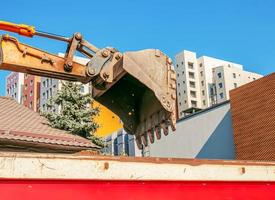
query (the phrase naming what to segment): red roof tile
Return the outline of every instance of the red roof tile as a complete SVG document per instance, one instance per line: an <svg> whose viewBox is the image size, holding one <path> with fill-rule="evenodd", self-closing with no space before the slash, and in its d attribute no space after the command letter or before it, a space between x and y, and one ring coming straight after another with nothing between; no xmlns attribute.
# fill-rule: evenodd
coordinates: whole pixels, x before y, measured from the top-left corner
<svg viewBox="0 0 275 200"><path fill-rule="evenodd" d="M22 146L22 142L32 142L40 144L47 144L47 147L50 147L50 145L59 146L60 149L73 148L77 148L78 150L91 149L98 149L99 147L88 140L79 136L74 135L62 130L57 129L53 128L48 125L47 119L41 116L37 113L19 104L11 98L5 97L0 97L0 145L3 140L6 144L8 140L19 141Z"/></svg>

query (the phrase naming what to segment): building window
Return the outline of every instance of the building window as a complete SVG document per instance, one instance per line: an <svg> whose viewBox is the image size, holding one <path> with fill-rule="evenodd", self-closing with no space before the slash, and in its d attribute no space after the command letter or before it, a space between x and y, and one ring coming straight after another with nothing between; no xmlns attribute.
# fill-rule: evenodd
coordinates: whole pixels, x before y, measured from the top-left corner
<svg viewBox="0 0 275 200"><path fill-rule="evenodd" d="M84 93L84 86L82 84L81 89L81 93Z"/></svg>
<svg viewBox="0 0 275 200"><path fill-rule="evenodd" d="M24 86L24 89L27 90L28 84L27 86L27 82Z"/></svg>
<svg viewBox="0 0 275 200"><path fill-rule="evenodd" d="M193 107L197 107L197 101L191 100L191 106Z"/></svg>
<svg viewBox="0 0 275 200"><path fill-rule="evenodd" d="M46 87L46 83L47 82L43 81L43 87Z"/></svg>
<svg viewBox="0 0 275 200"><path fill-rule="evenodd" d="M233 73L233 78L236 78L236 73Z"/></svg>
<svg viewBox="0 0 275 200"><path fill-rule="evenodd" d="M29 106L29 108L32 108L33 104L32 105L32 101L30 101Z"/></svg>
<svg viewBox="0 0 275 200"><path fill-rule="evenodd" d="M206 101L204 99L203 101L203 105L205 106L206 105Z"/></svg>
<svg viewBox="0 0 275 200"><path fill-rule="evenodd" d="M47 78L46 82L46 86L49 87L49 79Z"/></svg>
<svg viewBox="0 0 275 200"><path fill-rule="evenodd" d="M204 81L201 81L201 85L204 86Z"/></svg>
<svg viewBox="0 0 275 200"><path fill-rule="evenodd" d="M200 63L200 67L204 66L202 65L204 64Z"/></svg>
<svg viewBox="0 0 275 200"><path fill-rule="evenodd" d="M7 90L7 94L10 94L10 92L8 88Z"/></svg>
<svg viewBox="0 0 275 200"><path fill-rule="evenodd" d="M223 99L224 98L224 94L222 93L220 93L220 98Z"/></svg>
<svg viewBox="0 0 275 200"><path fill-rule="evenodd" d="M190 86L191 88L195 88L195 82L193 81L189 81Z"/></svg>
<svg viewBox="0 0 275 200"><path fill-rule="evenodd" d="M218 84L220 89L221 88L223 87L223 84L221 83Z"/></svg>
<svg viewBox="0 0 275 200"><path fill-rule="evenodd" d="M50 93L50 97L52 97L52 88L50 88L49 93Z"/></svg>
<svg viewBox="0 0 275 200"><path fill-rule="evenodd" d="M214 95L214 88L212 86L210 89L210 94L213 95Z"/></svg>
<svg viewBox="0 0 275 200"><path fill-rule="evenodd" d="M189 72L189 78L190 78L194 79L195 77L194 72Z"/></svg>
<svg viewBox="0 0 275 200"><path fill-rule="evenodd" d="M194 69L194 63L190 62L188 62L188 68L190 69Z"/></svg>
<svg viewBox="0 0 275 200"><path fill-rule="evenodd" d="M33 91L30 91L30 97L34 96L33 95Z"/></svg>
<svg viewBox="0 0 275 200"><path fill-rule="evenodd" d="M256 78L253 78L253 80L256 80Z"/></svg>
<svg viewBox="0 0 275 200"><path fill-rule="evenodd" d="M176 65L177 67L178 69L178 64Z"/></svg>
<svg viewBox="0 0 275 200"><path fill-rule="evenodd" d="M178 86L180 86L180 83L178 83Z"/></svg>
<svg viewBox="0 0 275 200"><path fill-rule="evenodd" d="M190 91L190 93L191 97L196 98L196 92L194 91Z"/></svg>
<svg viewBox="0 0 275 200"><path fill-rule="evenodd" d="M181 102L179 102L180 107L181 106Z"/></svg>
<svg viewBox="0 0 275 200"><path fill-rule="evenodd" d="M178 95L181 96L181 93L179 91Z"/></svg>
<svg viewBox="0 0 275 200"><path fill-rule="evenodd" d="M205 91L203 89L202 91L202 95L204 96L205 95Z"/></svg>
<svg viewBox="0 0 275 200"><path fill-rule="evenodd" d="M185 84L185 81L183 81L183 84Z"/></svg>
<svg viewBox="0 0 275 200"><path fill-rule="evenodd" d="M42 95L43 99L45 99L45 93L44 91Z"/></svg>
<svg viewBox="0 0 275 200"><path fill-rule="evenodd" d="M46 99L50 98L49 97L49 91L47 89L46 94Z"/></svg>
<svg viewBox="0 0 275 200"><path fill-rule="evenodd" d="M234 88L237 88L237 83L234 83Z"/></svg>
<svg viewBox="0 0 275 200"><path fill-rule="evenodd" d="M50 78L50 85L52 85L52 78Z"/></svg>
<svg viewBox="0 0 275 200"><path fill-rule="evenodd" d="M187 102L185 99L184 103L186 104Z"/></svg>
<svg viewBox="0 0 275 200"><path fill-rule="evenodd" d="M200 75L203 76L203 71L200 71Z"/></svg>
<svg viewBox="0 0 275 200"><path fill-rule="evenodd" d="M17 98L17 94L15 92L14 94L14 98Z"/></svg>
<svg viewBox="0 0 275 200"><path fill-rule="evenodd" d="M218 78L221 78L222 76L222 74L220 72L217 74Z"/></svg>
<svg viewBox="0 0 275 200"><path fill-rule="evenodd" d="M56 85L53 85L54 90L56 87Z"/></svg>
<svg viewBox="0 0 275 200"><path fill-rule="evenodd" d="M177 73L177 77L179 77L179 73Z"/></svg>
<svg viewBox="0 0 275 200"><path fill-rule="evenodd" d="M181 62L182 65L185 63Z"/></svg>
<svg viewBox="0 0 275 200"><path fill-rule="evenodd" d="M34 85L33 84L33 80L30 80L30 86Z"/></svg>

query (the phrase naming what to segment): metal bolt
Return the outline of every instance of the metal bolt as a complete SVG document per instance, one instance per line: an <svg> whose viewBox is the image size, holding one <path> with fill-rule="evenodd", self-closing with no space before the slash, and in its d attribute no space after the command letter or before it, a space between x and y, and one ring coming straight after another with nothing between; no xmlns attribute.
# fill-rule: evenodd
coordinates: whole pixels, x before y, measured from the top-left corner
<svg viewBox="0 0 275 200"><path fill-rule="evenodd" d="M102 54L102 56L106 58L107 56L108 58L109 52L107 50L103 50L101 54Z"/></svg>
<svg viewBox="0 0 275 200"><path fill-rule="evenodd" d="M176 94L174 93L171 95L172 99L176 99Z"/></svg>
<svg viewBox="0 0 275 200"><path fill-rule="evenodd" d="M65 63L64 68L65 71L70 72L71 72L73 67L73 64L70 60L69 62Z"/></svg>
<svg viewBox="0 0 275 200"><path fill-rule="evenodd" d="M82 35L80 33L76 33L75 36L75 37L77 40L81 40L82 39Z"/></svg>
<svg viewBox="0 0 275 200"><path fill-rule="evenodd" d="M109 77L109 74L105 72L103 74L103 78L106 79L110 78Z"/></svg>
<svg viewBox="0 0 275 200"><path fill-rule="evenodd" d="M119 53L114 57L118 60L122 57L121 53Z"/></svg>
<svg viewBox="0 0 275 200"><path fill-rule="evenodd" d="M87 71L87 75L90 76L94 76L95 74L95 69L91 67L88 67L86 73Z"/></svg>

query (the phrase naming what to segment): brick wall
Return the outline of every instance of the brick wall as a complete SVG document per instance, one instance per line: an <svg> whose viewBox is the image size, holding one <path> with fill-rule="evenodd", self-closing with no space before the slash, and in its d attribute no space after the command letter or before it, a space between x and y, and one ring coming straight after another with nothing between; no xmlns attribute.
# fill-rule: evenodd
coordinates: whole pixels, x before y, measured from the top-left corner
<svg viewBox="0 0 275 200"><path fill-rule="evenodd" d="M236 158L243 160L258 160L275 161L275 72L265 77L235 89L230 92L230 97L234 136L234 140L236 151Z"/></svg>

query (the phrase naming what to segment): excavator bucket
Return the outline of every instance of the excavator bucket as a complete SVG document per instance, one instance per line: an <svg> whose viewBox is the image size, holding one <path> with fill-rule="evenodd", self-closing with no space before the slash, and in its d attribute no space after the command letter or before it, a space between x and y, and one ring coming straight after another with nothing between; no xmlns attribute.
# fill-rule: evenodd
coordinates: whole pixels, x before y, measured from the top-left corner
<svg viewBox="0 0 275 200"><path fill-rule="evenodd" d="M122 121L127 132L136 136L136 141L139 148L142 149L142 144L147 147L148 143L148 138L152 144L156 138L160 140L162 131L164 135L168 135L168 127L171 126L175 131L176 115L175 105L176 101L176 76L171 59L161 52L160 50L151 49L133 52L128 52L124 53L120 62L112 69L114 78L113 82L109 84L105 90L97 89L98 86L94 87L93 92L93 97L102 104L107 107L119 116Z"/></svg>

